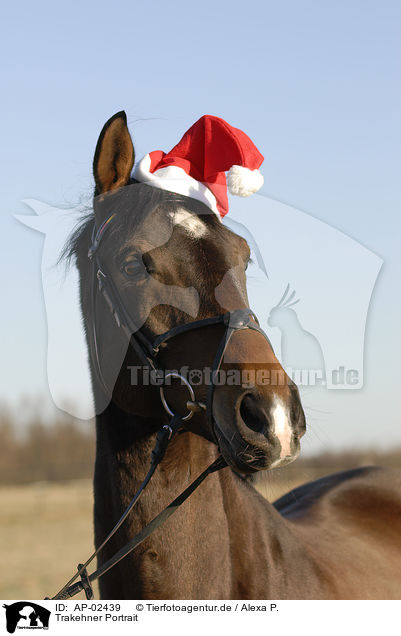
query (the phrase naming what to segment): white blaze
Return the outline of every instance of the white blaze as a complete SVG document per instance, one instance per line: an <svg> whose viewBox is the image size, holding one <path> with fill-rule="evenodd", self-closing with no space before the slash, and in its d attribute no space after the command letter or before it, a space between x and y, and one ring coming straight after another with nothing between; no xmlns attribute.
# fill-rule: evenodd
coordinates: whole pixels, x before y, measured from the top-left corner
<svg viewBox="0 0 401 636"><path fill-rule="evenodd" d="M185 229L193 238L199 238L203 236L207 233L207 228L203 221L196 215L184 209L178 209L175 213L171 212L170 215L173 219L175 225L179 225Z"/></svg>
<svg viewBox="0 0 401 636"><path fill-rule="evenodd" d="M281 447L280 460L291 454L291 446L292 432L288 416L286 410L279 401L273 409L272 413L274 428L274 433L280 441Z"/></svg>

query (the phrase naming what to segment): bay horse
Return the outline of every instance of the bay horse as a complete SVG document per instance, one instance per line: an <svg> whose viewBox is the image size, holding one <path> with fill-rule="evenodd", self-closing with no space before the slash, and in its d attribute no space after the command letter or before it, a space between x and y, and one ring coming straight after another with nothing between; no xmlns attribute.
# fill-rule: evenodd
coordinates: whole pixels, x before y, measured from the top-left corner
<svg viewBox="0 0 401 636"><path fill-rule="evenodd" d="M164 525L99 580L102 599L390 599L401 598L401 478L398 472L375 467L358 469L332 475L300 487L271 504L255 490L251 474L287 463L297 456L306 423L297 387L287 378L282 382L254 385L226 382L214 388L212 425L201 408L173 440L136 508L99 555L98 563L102 565L192 482L221 452L228 467L211 475ZM134 162L134 149L123 111L110 118L100 134L94 158L95 195L93 212L78 228L68 247L79 268L81 305L88 346L96 413L97 444L94 483L94 514L95 546L99 546L124 510L146 474L157 431L169 421L156 386L144 382L144 371L133 384L131 371L142 363L103 295L94 295L87 251L93 240L93 227L99 228L114 217L98 249L107 273L128 314L140 323L140 333L149 340L176 327L248 307L245 271L250 252L246 241L229 230L199 201L137 182L130 176ZM180 334L161 346L157 357L164 369L188 368L195 371L210 368L224 330L222 324L212 324ZM284 373L269 343L257 329L236 330L229 344L221 369L230 368L240 373L265 369ZM186 413L187 387L175 381L166 389L166 399L173 412ZM197 400L208 400L205 379L194 387ZM105 401L105 387L112 387Z"/></svg>

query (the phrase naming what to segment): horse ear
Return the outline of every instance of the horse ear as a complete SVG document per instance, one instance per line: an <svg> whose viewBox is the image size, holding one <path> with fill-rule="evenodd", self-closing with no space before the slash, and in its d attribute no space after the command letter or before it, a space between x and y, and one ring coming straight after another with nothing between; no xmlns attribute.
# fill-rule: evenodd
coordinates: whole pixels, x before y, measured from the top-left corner
<svg viewBox="0 0 401 636"><path fill-rule="evenodd" d="M129 182L135 158L133 143L127 125L127 119L125 111L120 111L108 120L101 131L97 144L93 164L93 170L96 186L95 195L114 190L125 185Z"/></svg>

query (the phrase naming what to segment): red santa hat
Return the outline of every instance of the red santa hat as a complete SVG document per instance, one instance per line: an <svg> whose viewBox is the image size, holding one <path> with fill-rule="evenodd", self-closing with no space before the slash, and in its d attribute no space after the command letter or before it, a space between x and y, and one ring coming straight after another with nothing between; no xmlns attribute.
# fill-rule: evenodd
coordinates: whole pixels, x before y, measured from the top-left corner
<svg viewBox="0 0 401 636"><path fill-rule="evenodd" d="M221 218L228 213L227 186L231 194L245 197L259 190L263 184L263 176L258 170L264 158L246 134L240 130L231 126L222 119L214 116L204 115L186 132L178 144L168 154L161 151L153 151L148 154L136 165L133 175L136 180L159 188L191 197L203 202Z"/></svg>

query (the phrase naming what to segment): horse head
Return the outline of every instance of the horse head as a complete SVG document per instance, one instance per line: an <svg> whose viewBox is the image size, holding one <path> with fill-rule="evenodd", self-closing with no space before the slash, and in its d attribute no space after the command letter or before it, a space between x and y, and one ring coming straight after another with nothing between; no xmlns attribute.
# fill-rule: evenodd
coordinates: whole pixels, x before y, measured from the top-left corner
<svg viewBox="0 0 401 636"><path fill-rule="evenodd" d="M95 399L100 406L104 392L93 362L93 325L96 325L96 354L113 406L137 417L138 436L152 433L166 417L157 387L151 381L136 348L129 345L130 336L121 326L121 314L128 315L127 324L134 325L141 343L155 342L160 335L195 321L203 321L197 329L180 330L175 336L162 342L157 353L157 366L164 370L186 371L198 405L210 403L210 384L214 384L210 416L201 408L184 424L188 430L217 444L227 463L240 472L247 473L287 463L298 455L300 438L305 430L305 419L297 388L284 372L268 340L257 326L256 318L249 311L245 275L249 254L247 242L223 225L220 218L203 201L138 181L130 176L136 156L124 113L118 113L105 124L98 141L94 159L95 194L93 215L80 227L72 243L81 277L81 301L90 352ZM104 235L96 248L101 264L97 271L98 282L106 275L113 290L112 299L93 292L93 275L87 256L89 245L93 245L94 227ZM171 386L164 386L165 399L173 413L187 413L188 386L173 379ZM248 328L235 328L217 370L213 365L232 318L248 316ZM218 316L226 316L227 320L214 323L206 320Z"/></svg>

